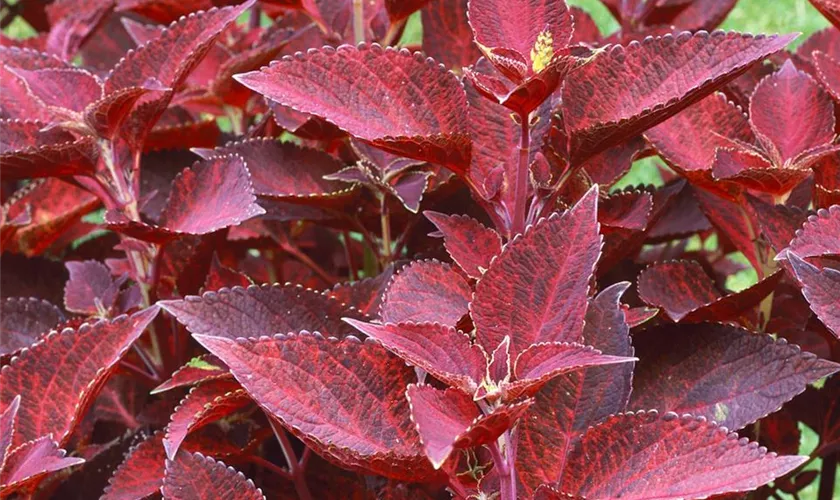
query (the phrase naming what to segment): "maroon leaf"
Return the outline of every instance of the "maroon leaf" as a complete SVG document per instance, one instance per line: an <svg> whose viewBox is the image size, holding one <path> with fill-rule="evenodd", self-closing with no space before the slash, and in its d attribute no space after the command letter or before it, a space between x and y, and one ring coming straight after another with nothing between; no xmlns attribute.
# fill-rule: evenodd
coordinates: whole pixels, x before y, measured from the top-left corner
<svg viewBox="0 0 840 500"><path fill-rule="evenodd" d="M450 0L431 0L422 10L423 39L422 44L423 51L430 57L449 68L458 69L472 65L481 55L479 49L473 42L473 34L467 20L467 6L468 0L458 0L455 4Z"/></svg>
<svg viewBox="0 0 840 500"><path fill-rule="evenodd" d="M363 313L373 315L380 309L382 297L385 292L393 274L394 265L390 265L383 272L376 276L349 283L340 283L328 292L329 296L336 299L340 302L357 309Z"/></svg>
<svg viewBox="0 0 840 500"><path fill-rule="evenodd" d="M479 279L488 268L493 258L501 253L502 247L502 241L499 234L474 219L464 215L447 215L431 211L425 211L424 215L435 225L444 239L444 245L451 258L469 277Z"/></svg>
<svg viewBox="0 0 840 500"><path fill-rule="evenodd" d="M0 495L6 495L25 484L45 474L83 463L84 459L76 457L65 457L66 451L59 448L58 444L48 436L44 436L31 441L25 442L10 452L6 460L4 469L0 475Z"/></svg>
<svg viewBox="0 0 840 500"><path fill-rule="evenodd" d="M754 63L780 50L792 40L795 36L754 36L721 32L692 34L684 31L677 36L669 35L648 40L643 44L634 41L628 47L612 46L575 72L575 77L569 79L564 89L564 117L571 140L571 155L573 159L583 160L667 119L736 77ZM679 72L680 78L672 85L664 86L665 82L673 81L674 72ZM651 72L640 78L639 68L650 68Z"/></svg>
<svg viewBox="0 0 840 500"><path fill-rule="evenodd" d="M539 222L509 242L477 284L474 299L470 306L478 341L488 351L493 350L508 335L512 341L511 355L515 356L532 344L543 342L574 342L579 340L583 327L590 278L600 253L601 237L598 232L597 215L598 189L596 185L572 208L563 215L554 215Z"/></svg>
<svg viewBox="0 0 840 500"><path fill-rule="evenodd" d="M5 356L34 343L42 335L47 333L65 320L64 314L55 306L48 302L33 298L6 298L0 304L0 356Z"/></svg>
<svg viewBox="0 0 840 500"><path fill-rule="evenodd" d="M379 315L384 322L392 323L413 322L417 323L428 322L436 322L444 325L455 326L468 310L472 292L468 284L450 265L431 260L427 261L415 261L401 269L393 278L384 296Z"/></svg>
<svg viewBox="0 0 840 500"><path fill-rule="evenodd" d="M252 401L245 391L235 381L220 380L206 382L191 389L185 398L181 400L170 417L170 421L166 429L163 444L167 457L171 460L175 458L179 448L189 433L203 426L223 418L248 405Z"/></svg>
<svg viewBox="0 0 840 500"><path fill-rule="evenodd" d="M840 206L834 206L819 210L817 214L810 216L801 229L797 231L795 236L789 245L789 250L802 258L840 255Z"/></svg>
<svg viewBox="0 0 840 500"><path fill-rule="evenodd" d="M706 417L729 429L737 430L777 410L813 382L840 370L840 365L819 358L782 339L778 341L769 336L721 324L700 324L677 327L664 326L637 336L635 344L640 361L635 369L633 394L630 405L632 409L655 408L661 410Z"/></svg>
<svg viewBox="0 0 840 500"><path fill-rule="evenodd" d="M519 354L515 361L514 374L517 380L514 386L529 386L537 382L545 382L559 375L587 367L624 363L634 361L636 358L605 355L593 347L579 344L562 342L542 343L533 345Z"/></svg>
<svg viewBox="0 0 840 500"><path fill-rule="evenodd" d="M640 231L645 230L650 219L653 207L653 198L651 194L643 191L623 191L606 197L599 210L599 222L607 227Z"/></svg>
<svg viewBox="0 0 840 500"><path fill-rule="evenodd" d="M796 277L803 286L802 293L808 301L811 309L823 323L827 327L838 337L840 337L840 301L840 271L828 267L820 269L802 259L794 253L788 253L788 259Z"/></svg>
<svg viewBox="0 0 840 500"><path fill-rule="evenodd" d="M90 104L102 98L102 85L97 77L85 70L76 68L48 68L31 71L20 68L12 68L11 70L24 81L29 93L45 107L50 108L61 108L71 112L80 113Z"/></svg>
<svg viewBox="0 0 840 500"><path fill-rule="evenodd" d="M763 235L775 250L779 252L788 247L797 232L808 219L808 212L797 208L779 204L773 205L748 195L748 200L756 215L757 220ZM801 249L795 251L801 255Z"/></svg>
<svg viewBox="0 0 840 500"><path fill-rule="evenodd" d="M427 456L435 468L439 469L454 450L470 448L494 442L500 435L515 425L517 421L527 410L534 401L529 399L514 405L501 405L486 416L482 414L469 394L457 389L439 390L427 385L410 384L406 393L410 406L412 418Z"/></svg>
<svg viewBox="0 0 840 500"><path fill-rule="evenodd" d="M81 175L93 175L98 151L93 137L83 137L76 140L69 134L58 129L43 130L47 125L41 122L10 120L0 120L0 161L4 178L17 179Z"/></svg>
<svg viewBox="0 0 840 500"><path fill-rule="evenodd" d="M466 103L463 90L455 76L434 65L433 60L424 60L420 54L413 55L406 50L383 49L375 44L370 46L327 48L284 58L259 71L237 75L237 81L277 102L303 112L325 118L349 133L387 151L410 158L442 164L462 174L469 164L470 144L467 130ZM354 75L354 80L327 78L330 74Z"/></svg>
<svg viewBox="0 0 840 500"><path fill-rule="evenodd" d="M481 346L471 344L469 336L453 328L435 323L415 323L387 324L366 323L347 318L346 321L363 333L377 340L386 348L407 362L426 371L442 381L465 392L473 394L485 376L487 357Z"/></svg>
<svg viewBox="0 0 840 500"><path fill-rule="evenodd" d="M673 321L680 321L690 313L718 299L720 295L711 279L705 272L702 266L695 261L681 261L660 262L647 267L639 276L638 283L639 296L649 305L662 308Z"/></svg>
<svg viewBox="0 0 840 500"><path fill-rule="evenodd" d="M357 319L367 319L365 315L323 294L300 286L275 284L258 286L224 288L216 292L206 292L200 296L188 296L182 300L167 300L159 303L162 308L171 314L193 334L225 337L231 339L239 337L256 337L281 333L296 333L303 330L316 331L326 336L343 337L354 332L353 328L342 322L340 318L348 316Z"/></svg>
<svg viewBox="0 0 840 500"><path fill-rule="evenodd" d="M835 26L840 30L840 4L835 0L810 0L813 6L815 7Z"/></svg>
<svg viewBox="0 0 840 500"><path fill-rule="evenodd" d="M750 103L750 119L759 140L778 166L786 165L799 155L816 147L830 143L834 137L834 110L831 97L807 74L797 70L793 63L789 61L778 72L764 79L755 90Z"/></svg>
<svg viewBox="0 0 840 500"><path fill-rule="evenodd" d="M12 443L20 402L20 397L18 396L11 401L4 409L0 416L0 474L5 468L5 464L11 449Z"/></svg>
<svg viewBox="0 0 840 500"><path fill-rule="evenodd" d="M61 332L52 332L41 341L24 350L0 371L0 404L6 405L19 394L22 398L19 421L14 441L17 445L52 433L60 445L66 442L74 426L96 394L111 370L157 314L158 308L152 307L131 316L121 316L111 321L101 320L93 324L84 324L76 330L67 328Z"/></svg>
<svg viewBox="0 0 840 500"><path fill-rule="evenodd" d="M822 52L816 52L814 55L814 60L817 70L817 74L820 80L828 91L836 101L840 101L840 63L829 55Z"/></svg>
<svg viewBox="0 0 840 500"><path fill-rule="evenodd" d="M88 315L106 315L116 301L121 283L116 283L112 280L109 268L100 262L92 261L69 262L65 263L70 275L64 291L65 297L65 306L68 311Z"/></svg>
<svg viewBox="0 0 840 500"><path fill-rule="evenodd" d="M237 340L195 334L196 340L226 363L234 375L257 403L281 421L283 425L319 454L345 467L371 472L397 479L418 479L428 474L430 469L410 420L408 405L404 397L404 389L415 378L414 371L375 342L362 342L352 336L340 341L307 334ZM352 380L352 387L345 384Z"/></svg>
<svg viewBox="0 0 840 500"><path fill-rule="evenodd" d="M166 461L165 475L161 492L167 500L211 500L231 498L246 500L264 500L265 496L254 484L241 473L223 463L201 454L182 451L177 457Z"/></svg>
<svg viewBox="0 0 840 500"><path fill-rule="evenodd" d="M168 380L151 391L151 395L167 391L175 388L196 385L202 382L231 377L230 372L223 362L213 355L206 354L192 359L183 366L174 372Z"/></svg>
<svg viewBox="0 0 840 500"><path fill-rule="evenodd" d="M756 236L751 218L743 205L716 195L704 190L696 189L691 191L697 200L703 213L716 228L720 236L732 243L737 250L741 251L757 271L762 269L755 244Z"/></svg>
<svg viewBox="0 0 840 500"><path fill-rule="evenodd" d="M162 443L163 437L163 432L159 431L131 449L124 460L117 469L109 480L109 485L105 490L101 500L132 500L149 496L160 490L164 476L166 456Z"/></svg>
<svg viewBox="0 0 840 500"><path fill-rule="evenodd" d="M237 286L246 287L255 283L246 275L224 265L220 261L217 254L215 254L211 263L204 285L204 289L217 290L226 287L232 287Z"/></svg>
<svg viewBox="0 0 840 500"><path fill-rule="evenodd" d="M792 456L779 457L704 419L667 413L660 417L655 411L622 414L609 418L606 422L590 429L570 454L559 489L592 499L621 497L628 500L661 497L679 497L702 498L715 494L751 490L791 471L803 463L808 457ZM646 473L640 474L640 467Z"/></svg>

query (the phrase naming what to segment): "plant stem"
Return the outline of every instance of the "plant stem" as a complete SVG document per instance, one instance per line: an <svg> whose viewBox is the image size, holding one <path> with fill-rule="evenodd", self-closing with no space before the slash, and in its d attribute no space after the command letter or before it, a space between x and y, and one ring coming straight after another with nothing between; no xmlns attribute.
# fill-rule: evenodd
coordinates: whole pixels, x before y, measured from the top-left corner
<svg viewBox="0 0 840 500"><path fill-rule="evenodd" d="M519 114L520 125L521 129L519 152L519 162L514 189L514 211L511 230L511 237L524 231L527 211L527 199L528 193L529 171L530 139L530 126L528 114Z"/></svg>
<svg viewBox="0 0 840 500"><path fill-rule="evenodd" d="M355 43L358 44L365 41L364 18L364 7L363 0L353 0L353 28Z"/></svg>
<svg viewBox="0 0 840 500"><path fill-rule="evenodd" d="M293 477L289 472L285 470L273 463L263 458L256 455L251 455L247 457L248 461L256 465L263 467L288 480L293 482Z"/></svg>
<svg viewBox="0 0 840 500"><path fill-rule="evenodd" d="M351 239L348 230L342 230L342 236L345 249L345 256L348 264L349 272L349 276L351 281L355 281L359 279L358 269L355 261L351 247Z"/></svg>
<svg viewBox="0 0 840 500"><path fill-rule="evenodd" d="M131 347L132 349L138 356L141 359L150 375L156 382L160 382L162 377L160 375L157 368L148 356L148 354L144 351L135 343Z"/></svg>
<svg viewBox="0 0 840 500"><path fill-rule="evenodd" d="M834 489L836 477L836 472L838 461L838 453L834 453L823 458L822 468L820 474L820 478L818 500L832 500L834 498Z"/></svg>
<svg viewBox="0 0 840 500"><path fill-rule="evenodd" d="M313 498L306 483L305 476L305 469L303 466L304 458L308 458L305 451L299 463L297 458L296 458L292 444L287 435L285 430L281 427L271 415L267 415L272 429L280 445L288 466L291 477L295 485L296 491L300 500L312 500Z"/></svg>
<svg viewBox="0 0 840 500"><path fill-rule="evenodd" d="M498 440L488 446L495 466L498 470L500 483L500 495L501 500L517 500L517 484L514 475L514 469L510 463L510 435L509 431L502 435L505 440L505 451L503 455Z"/></svg>
<svg viewBox="0 0 840 500"><path fill-rule="evenodd" d="M386 198L383 194L381 198L381 214L380 218L381 226L382 245L381 258L383 262L383 268L391 259L391 231L390 216Z"/></svg>

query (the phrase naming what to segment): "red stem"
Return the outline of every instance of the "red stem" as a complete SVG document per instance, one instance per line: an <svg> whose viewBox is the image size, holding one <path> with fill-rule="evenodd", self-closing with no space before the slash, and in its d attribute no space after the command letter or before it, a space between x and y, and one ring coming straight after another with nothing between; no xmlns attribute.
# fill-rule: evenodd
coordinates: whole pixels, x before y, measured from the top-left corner
<svg viewBox="0 0 840 500"><path fill-rule="evenodd" d="M303 467L304 459L309 460L305 451L300 462L296 458L292 444L283 428L282 429L272 416L267 415L273 431L281 448L289 468L289 472L294 483L296 491L300 500L312 500L313 498L306 483L305 472L305 468Z"/></svg>
<svg viewBox="0 0 840 500"><path fill-rule="evenodd" d="M503 455L499 447L498 440L488 446L495 466L498 470L500 483L500 495L501 500L517 500L517 485L515 475L515 469L511 465L511 460L510 452L511 448L510 441L510 432L508 431L503 435L505 440L505 453Z"/></svg>
<svg viewBox="0 0 840 500"><path fill-rule="evenodd" d="M527 114L519 114L521 130L519 152L519 163L514 190L514 211L511 232L511 237L524 231L526 222L529 172L530 136L530 129L529 118Z"/></svg>

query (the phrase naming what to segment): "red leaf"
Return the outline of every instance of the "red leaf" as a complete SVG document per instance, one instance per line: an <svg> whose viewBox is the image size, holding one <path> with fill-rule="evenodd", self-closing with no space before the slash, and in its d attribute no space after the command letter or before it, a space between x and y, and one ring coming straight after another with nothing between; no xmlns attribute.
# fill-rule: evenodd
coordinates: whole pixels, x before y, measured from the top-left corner
<svg viewBox="0 0 840 500"><path fill-rule="evenodd" d="M60 309L46 301L33 298L21 298L11 297L0 301L0 356L5 356L36 342L40 336L47 333L65 320L64 315Z"/></svg>
<svg viewBox="0 0 840 500"><path fill-rule="evenodd" d="M472 293L468 284L450 265L431 260L426 261L415 261L401 269L393 278L384 296L379 315L384 322L392 323L413 322L417 323L434 322L454 327L462 317L467 314Z"/></svg>
<svg viewBox="0 0 840 500"><path fill-rule="evenodd" d="M554 215L539 222L509 242L477 284L471 310L479 343L488 351L493 350L508 335L512 342L511 356L515 356L532 344L543 342L577 342L582 332L590 279L600 253L601 237L598 232L597 213L598 189L596 185L572 208L563 215Z"/></svg>
<svg viewBox="0 0 840 500"><path fill-rule="evenodd" d="M813 6L817 8L834 26L840 29L840 3L836 0L810 0Z"/></svg>
<svg viewBox="0 0 840 500"><path fill-rule="evenodd" d="M377 340L386 348L410 364L422 369L451 386L456 387L467 393L473 394L485 376L487 357L481 346L472 345L468 335L453 328L435 323L415 323L387 324L366 323L348 318L344 320L363 333Z"/></svg>
<svg viewBox="0 0 840 500"><path fill-rule="evenodd" d="M5 464L12 448L12 443L20 402L20 397L16 397L5 407L0 417L0 474L5 468Z"/></svg>
<svg viewBox="0 0 840 500"><path fill-rule="evenodd" d="M471 0L468 7L469 23L473 30L476 42L495 64L496 57L508 56L502 49L515 52L512 57L519 56L517 62L527 65L529 71L538 72L552 56L568 46L574 29L572 17L565 2L561 0L489 0L481 1Z"/></svg>
<svg viewBox="0 0 840 500"><path fill-rule="evenodd" d="M349 283L339 283L332 289L328 291L328 295L342 303L355 308L365 314L374 315L380 309L382 297L393 275L393 265L386 268L383 272L376 276Z"/></svg>
<svg viewBox="0 0 840 500"><path fill-rule="evenodd" d="M471 448L493 442L506 431L515 425L517 421L531 405L534 400L526 400L515 405L501 405L486 416L481 413L470 395L457 389L439 390L427 385L410 384L406 392L410 406L412 418L427 456L436 470L441 467L454 450Z"/></svg>
<svg viewBox="0 0 840 500"><path fill-rule="evenodd" d="M171 125L162 125L156 126L149 132L143 145L144 152L178 149L186 147L194 148L213 147L218 143L221 132L215 119L211 118L195 121L188 121Z"/></svg>
<svg viewBox="0 0 840 500"><path fill-rule="evenodd" d="M71 112L80 113L90 104L102 98L102 85L97 77L84 69L72 68L48 68L31 71L20 68L14 68L10 70L23 80L30 94L46 108L62 108Z"/></svg>
<svg viewBox="0 0 840 500"><path fill-rule="evenodd" d="M796 231L796 235L789 245L789 250L802 258L840 255L840 206L836 205L828 208L819 210L816 215L810 216L800 230ZM778 257L784 257L783 253Z"/></svg>
<svg viewBox="0 0 840 500"><path fill-rule="evenodd" d="M795 36L754 36L721 32L692 34L684 31L677 36L667 35L647 40L643 43L633 42L626 47L612 46L576 71L574 77L568 79L564 89L564 117L571 140L571 157L582 160L619 143L663 121L701 99L737 76L752 64L784 48ZM673 75L678 72L680 76L676 81Z"/></svg>
<svg viewBox="0 0 840 500"><path fill-rule="evenodd" d="M788 247L796 232L806 221L808 217L808 212L804 210L779 204L773 205L751 196L747 197L755 214L763 235L771 245L773 249L779 252ZM796 253L802 254L801 249Z"/></svg>
<svg viewBox="0 0 840 500"><path fill-rule="evenodd" d="M840 101L840 63L829 55L822 52L816 52L814 55L814 61L817 71L817 75L825 87L836 101Z"/></svg>
<svg viewBox="0 0 840 500"><path fill-rule="evenodd" d="M423 7L430 0L383 0L388 13L391 23L396 23L407 18L412 14Z"/></svg>
<svg viewBox="0 0 840 500"><path fill-rule="evenodd" d="M829 143L833 140L835 123L832 99L809 75L796 69L792 62L788 61L779 71L764 79L755 90L750 103L750 119L759 140L778 166L786 165L801 154L812 149Z"/></svg>
<svg viewBox="0 0 840 500"><path fill-rule="evenodd" d="M295 333L305 330L319 332L325 336L343 337L353 333L354 329L340 320L347 316L357 319L368 319L365 315L323 294L300 286L275 284L228 289L224 288L216 292L206 292L200 296L188 296L182 300L170 300L158 302L160 306L173 316L193 334L225 337L231 339L239 337L256 337L281 333Z"/></svg>
<svg viewBox="0 0 840 500"><path fill-rule="evenodd" d="M449 68L458 69L470 66L478 60L481 54L478 48L473 42L473 35L467 19L467 6L468 0L459 0L453 5L452 0L432 0L421 11L423 31L422 49L428 56Z"/></svg>
<svg viewBox="0 0 840 500"><path fill-rule="evenodd" d="M651 194L643 191L623 191L608 196L603 202L599 211L599 222L605 226L612 228L627 229L637 231L645 230L651 218L653 207L653 198Z"/></svg>
<svg viewBox="0 0 840 500"><path fill-rule="evenodd" d="M185 398L181 400L170 417L170 421L166 429L163 445L167 456L170 460L174 459L179 448L189 433L215 421L222 419L248 405L252 401L245 391L234 381L221 380L205 382L191 389Z"/></svg>
<svg viewBox="0 0 840 500"><path fill-rule="evenodd" d="M410 158L442 164L458 172L464 173L469 165L470 143L467 129L466 102L463 90L455 76L434 65L433 60L424 60L419 53L413 55L406 50L383 49L375 44L370 46L326 48L286 57L259 71L236 75L237 81L275 101L300 111L324 118L351 134L389 152ZM338 79L327 77L333 74L353 75L353 79Z"/></svg>
<svg viewBox="0 0 840 500"><path fill-rule="evenodd" d="M162 443L163 437L163 432L159 431L131 449L125 459L119 466L109 480L109 484L100 500L135 500L139 498L145 498L160 490L164 476L166 456Z"/></svg>
<svg viewBox="0 0 840 500"><path fill-rule="evenodd" d="M570 454L559 489L592 499L621 497L626 500L649 498L703 498L716 494L751 490L787 473L803 463L808 457L792 456L778 457L726 430L699 418L668 413L660 417L656 411L616 415L588 431Z"/></svg>
<svg viewBox="0 0 840 500"><path fill-rule="evenodd" d="M705 272L702 266L695 261L675 261L655 263L647 268L639 275L638 284L639 296L643 301L652 306L663 308L670 318L676 321L680 321L691 312L718 299L720 295L711 279Z"/></svg>
<svg viewBox="0 0 840 500"><path fill-rule="evenodd" d="M733 182L743 187L777 196L787 194L810 175L810 170L806 168L789 168L777 167L762 155L752 150L736 148L722 148L717 151L712 171L714 178Z"/></svg>
<svg viewBox="0 0 840 500"><path fill-rule="evenodd" d="M111 277L111 273L108 267L98 261L67 261L64 266L69 270L70 278L65 286L64 295L65 307L68 311L88 315L100 315L109 311L114 304L121 284L113 281Z"/></svg>
<svg viewBox="0 0 840 500"><path fill-rule="evenodd" d="M0 95L0 116L6 118L36 120L48 120L51 116L28 91L25 84L21 78L11 70L15 68L27 70L36 70L46 68L66 68L67 64L55 56L28 49L22 49L14 47L0 47L0 82L4 90Z"/></svg>
<svg viewBox="0 0 840 500"><path fill-rule="evenodd" d="M757 237L753 223L744 205L721 197L707 191L695 188L692 192L699 203L701 210L718 231L719 235L733 244L737 250L741 251L756 270L759 270L760 279L762 267L758 256L755 241Z"/></svg>
<svg viewBox="0 0 840 500"><path fill-rule="evenodd" d="M22 179L40 177L49 177L83 175L93 175L98 154L98 149L92 136L75 139L68 133L55 128L47 130L43 130L48 125L40 122L12 120L0 120L0 161L3 177L7 179Z"/></svg>
<svg viewBox="0 0 840 500"><path fill-rule="evenodd" d="M776 341L769 336L722 324L698 324L700 325L664 326L636 337L636 348L640 361L635 369L633 394L630 405L632 409L654 408L706 417L729 429L737 430L777 410L813 382L840 370L840 365L821 359L808 352L801 352L797 345L788 345L784 339Z"/></svg>
<svg viewBox="0 0 840 500"><path fill-rule="evenodd" d="M264 500L265 497L252 481L236 470L201 454L182 451L175 459L167 460L164 479L161 491L166 500L212 500L230 498L245 500Z"/></svg>
<svg viewBox="0 0 840 500"><path fill-rule="evenodd" d="M479 279L488 268L493 258L501 253L502 247L502 240L498 233L466 215L448 215L431 211L425 211L424 215L435 225L444 239L444 246L452 259L469 277Z"/></svg>
<svg viewBox="0 0 840 500"><path fill-rule="evenodd" d="M93 324L85 324L75 330L71 329L51 333L38 343L24 350L0 371L0 404L6 405L20 393L22 397L19 422L14 443L19 444L51 433L60 445L65 443L78 420L95 397L111 370L157 314L158 308L152 307L131 316L122 316L110 321L101 320Z"/></svg>
<svg viewBox="0 0 840 500"><path fill-rule="evenodd" d="M788 259L796 277L803 286L802 293L808 301L811 309L823 323L827 327L840 339L840 271L827 267L820 269L802 259L794 253L788 253Z"/></svg>
<svg viewBox="0 0 840 500"><path fill-rule="evenodd" d="M65 457L66 451L62 449L48 435L33 440L25 442L16 448L10 451L5 463L5 467L0 475L0 495L4 496L45 474L83 463L85 459L74 457Z"/></svg>
<svg viewBox="0 0 840 500"><path fill-rule="evenodd" d="M151 394L156 394L176 388L196 385L202 382L230 377L230 372L223 362L213 355L206 354L192 359L183 366L174 372L168 380L151 391Z"/></svg>
<svg viewBox="0 0 840 500"><path fill-rule="evenodd" d="M218 258L218 254L214 254L207 277L204 284L204 289L217 290L226 287L232 287L236 286L245 287L255 284L247 275L223 265Z"/></svg>
<svg viewBox="0 0 840 500"><path fill-rule="evenodd" d="M197 10L205 10L213 7L213 0L116 0L116 10L119 12L128 11L132 11L160 23L168 23Z"/></svg>
<svg viewBox="0 0 840 500"><path fill-rule="evenodd" d="M303 334L238 340L195 335L197 341L225 362L237 379L255 400L316 452L342 466L378 474L396 479L420 479L431 472L410 419L408 404L404 397L405 387L414 380L415 374L404 362L374 342L362 342L352 336L339 341L315 335Z"/></svg>

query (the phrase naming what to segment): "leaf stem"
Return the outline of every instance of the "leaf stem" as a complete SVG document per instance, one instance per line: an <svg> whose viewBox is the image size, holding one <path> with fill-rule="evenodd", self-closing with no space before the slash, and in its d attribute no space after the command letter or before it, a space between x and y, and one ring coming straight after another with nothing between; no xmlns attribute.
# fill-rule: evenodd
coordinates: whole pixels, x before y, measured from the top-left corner
<svg viewBox="0 0 840 500"><path fill-rule="evenodd" d="M382 195L381 198L381 213L380 218L382 242L381 259L383 262L383 268L391 259L391 233L390 214L388 208L386 196Z"/></svg>
<svg viewBox="0 0 840 500"><path fill-rule="evenodd" d="M514 211L511 230L511 237L524 231L527 211L527 204L529 173L530 139L530 129L529 116L526 114L518 114L521 129L519 151L519 161L514 188Z"/></svg>
<svg viewBox="0 0 840 500"><path fill-rule="evenodd" d="M834 453L824 457L820 474L820 479L818 496L818 500L832 500L834 498L834 489L836 478L836 471L838 463L838 453Z"/></svg>
<svg viewBox="0 0 840 500"><path fill-rule="evenodd" d="M349 272L349 276L351 281L355 281L359 279L358 267L357 266L353 254L351 246L351 239L348 230L342 230L342 236L345 249L345 256L348 264Z"/></svg>
<svg viewBox="0 0 840 500"><path fill-rule="evenodd" d="M358 44L365 41L364 18L364 7L363 0L353 0L353 28L355 43Z"/></svg>
<svg viewBox="0 0 840 500"><path fill-rule="evenodd" d="M500 439L504 439L505 444L504 447L505 451L502 453L498 440L488 445L495 467L499 470L500 490L501 500L517 500L517 486L514 469L511 465L511 459L510 432L506 431Z"/></svg>
<svg viewBox="0 0 840 500"><path fill-rule="evenodd" d="M148 372L148 374L154 381L159 382L163 379L162 378L157 368L148 356L149 355L135 343L131 347L133 351L137 354L145 366Z"/></svg>
<svg viewBox="0 0 840 500"><path fill-rule="evenodd" d="M295 485L296 491L300 500L312 500L313 498L306 483L305 476L304 459L309 460L305 450L299 463L297 459L291 442L286 432L279 424L273 416L267 414L269 422L277 440L280 445L288 466L291 477Z"/></svg>

